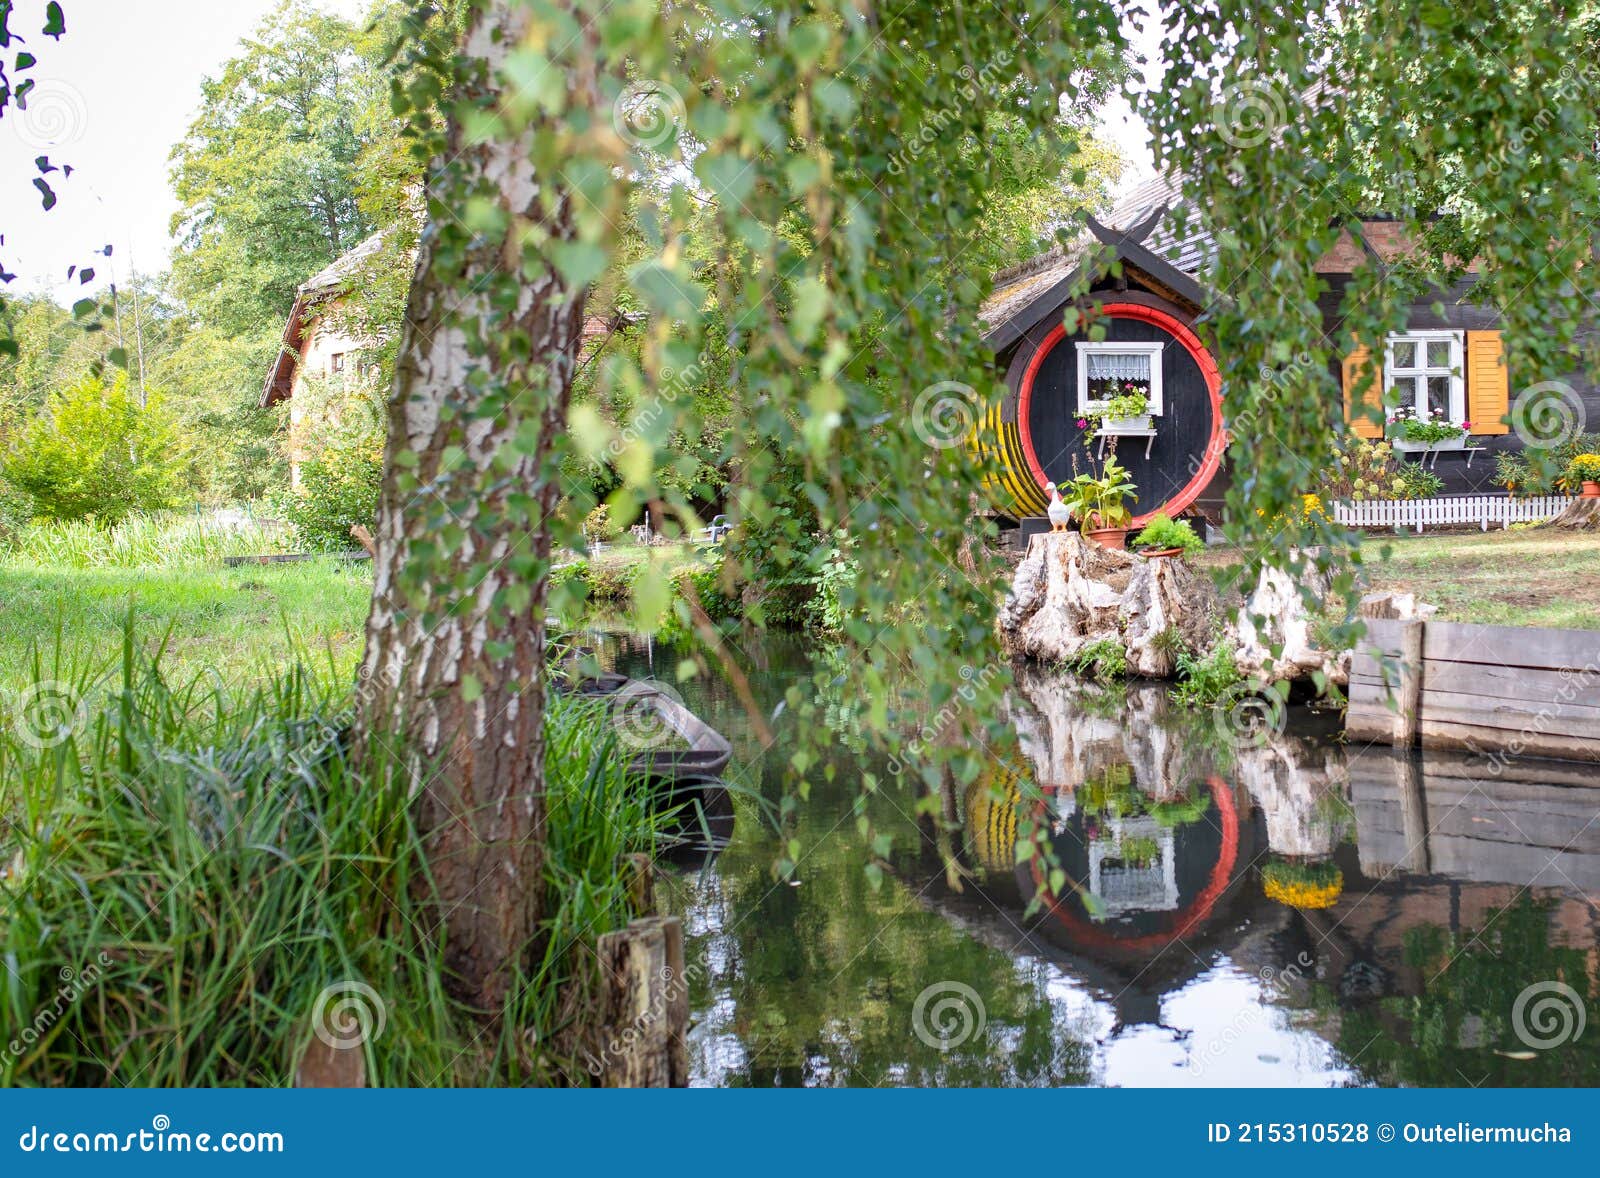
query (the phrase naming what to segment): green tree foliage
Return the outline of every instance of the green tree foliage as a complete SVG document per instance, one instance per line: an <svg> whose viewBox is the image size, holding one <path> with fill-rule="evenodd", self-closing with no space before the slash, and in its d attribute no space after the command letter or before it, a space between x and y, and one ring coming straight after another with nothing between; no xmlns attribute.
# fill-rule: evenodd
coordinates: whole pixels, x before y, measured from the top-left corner
<svg viewBox="0 0 1600 1178"><path fill-rule="evenodd" d="M108 382L92 376L84 378L50 401L46 409L16 432L0 471L6 481L30 498L34 515L51 520L94 519L114 524L135 512L165 509L177 503L183 489L186 464L176 426L155 395L142 406L130 390L128 375L120 372Z"/></svg>
<svg viewBox="0 0 1600 1178"><path fill-rule="evenodd" d="M371 58L363 57L357 28L303 0L285 0L238 55L203 83L199 113L172 155L174 188L180 207L172 227L182 247L173 260L176 288L206 324L230 334L256 333L285 317L298 285L378 228L357 203L362 155L382 129L371 122L370 111L387 101L387 80Z"/></svg>

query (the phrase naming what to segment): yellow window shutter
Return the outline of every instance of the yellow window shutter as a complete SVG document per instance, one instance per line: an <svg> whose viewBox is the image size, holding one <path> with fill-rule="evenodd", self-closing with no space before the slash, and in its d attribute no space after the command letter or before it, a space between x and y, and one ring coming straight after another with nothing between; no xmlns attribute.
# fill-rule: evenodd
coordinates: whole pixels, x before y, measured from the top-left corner
<svg viewBox="0 0 1600 1178"><path fill-rule="evenodd" d="M1467 331L1466 336L1465 372L1468 418L1472 422L1471 435L1505 435L1511 427L1502 420L1509 414L1509 384L1501 334L1497 331Z"/></svg>
<svg viewBox="0 0 1600 1178"><path fill-rule="evenodd" d="M1357 436L1370 439L1383 437L1382 375L1380 366L1374 362L1370 349L1363 345L1348 353L1343 360L1343 385L1345 416ZM1377 422L1366 415L1375 412Z"/></svg>

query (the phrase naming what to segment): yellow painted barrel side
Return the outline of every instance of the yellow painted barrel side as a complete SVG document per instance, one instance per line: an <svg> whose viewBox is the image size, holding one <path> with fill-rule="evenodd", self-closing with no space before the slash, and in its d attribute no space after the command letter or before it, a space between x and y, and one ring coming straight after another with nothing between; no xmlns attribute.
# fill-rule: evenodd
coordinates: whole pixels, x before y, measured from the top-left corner
<svg viewBox="0 0 1600 1178"><path fill-rule="evenodd" d="M966 796L966 831L969 850L978 863L995 872L1009 871L1014 865L1017 830L1017 812L1021 797L1019 773L1009 766L1001 765L993 775L982 776L969 787Z"/></svg>
<svg viewBox="0 0 1600 1178"><path fill-rule="evenodd" d="M1015 420L1005 421L1002 406L996 404L987 410L980 421L971 445L984 470L984 485L990 505L996 512L1018 518L1044 515L1048 506L1048 498L1031 473L1023 450L1019 428Z"/></svg>

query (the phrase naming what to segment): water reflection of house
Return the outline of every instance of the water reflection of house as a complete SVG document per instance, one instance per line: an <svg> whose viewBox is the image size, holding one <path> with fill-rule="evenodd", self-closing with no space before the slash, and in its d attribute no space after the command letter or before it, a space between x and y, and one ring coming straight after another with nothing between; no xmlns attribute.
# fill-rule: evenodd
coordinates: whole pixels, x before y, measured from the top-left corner
<svg viewBox="0 0 1600 1178"><path fill-rule="evenodd" d="M1530 895L1547 905L1550 942L1582 951L1592 990L1600 980L1600 785L1584 769L1547 762L1502 766L1456 753L1414 759L1384 748L1351 753L1319 731L1280 736L1217 761L1207 752L1206 725L1169 707L1160 688L1129 688L1126 701L1108 709L1103 698L1048 675L1024 673L1009 709L1025 758L1005 770L999 791L980 780L961 804L975 886L951 890L931 858L924 861L925 902L975 934L1047 962L1105 997L1121 1026L1162 1023L1169 1004L1197 978L1236 969L1268 980L1280 1003L1336 1043L1339 1020L1310 992L1319 986L1341 1004L1424 993L1443 965L1417 957L1415 935L1431 929L1464 937L1493 925L1501 910ZM1068 885L1053 895L1042 869L1016 865L1017 805L1030 796L1050 826ZM1094 791L1084 788L1111 764L1126 764L1148 808L1091 825ZM1342 882L1296 907L1266 898L1262 868L1274 861L1328 873ZM1198 821L1163 826L1151 817L1157 805L1195 804L1202 795L1211 802ZM1145 851L1132 863L1118 853L1142 839ZM1043 913L1026 913L1043 889Z"/></svg>

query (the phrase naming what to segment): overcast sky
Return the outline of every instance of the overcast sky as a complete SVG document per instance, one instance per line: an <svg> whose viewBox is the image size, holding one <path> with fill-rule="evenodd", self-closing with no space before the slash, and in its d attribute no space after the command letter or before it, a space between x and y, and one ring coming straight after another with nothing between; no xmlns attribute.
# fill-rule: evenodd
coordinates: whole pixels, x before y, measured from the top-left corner
<svg viewBox="0 0 1600 1178"><path fill-rule="evenodd" d="M199 104L201 79L216 72L276 4L276 0L72 0L66 5L68 33L58 44L32 33L42 25L43 0L20 0L10 28L28 37L42 64L31 75L38 82L27 113L11 109L0 122L0 258L19 275L14 292L48 290L67 303L80 296L79 286L65 277L68 266L92 260L102 281L126 277L132 265L145 272L164 268L171 246L168 229L175 206L169 182L168 152L184 133ZM1124 186L1150 175L1142 127L1119 99L1107 112L1105 131L1133 159ZM60 204L46 215L30 182L35 158L42 153L76 168L73 178L57 185ZM356 18L366 10L365 0L321 0L324 7ZM111 264L89 254L109 243L115 247Z"/></svg>
<svg viewBox="0 0 1600 1178"><path fill-rule="evenodd" d="M66 302L78 296L76 284L67 285L66 268L110 242L116 273L125 277L131 262L146 271L164 268L170 245L168 226L176 205L170 192L168 155L197 111L202 78L217 71L276 4L276 0L71 0L66 4L67 34L57 43L39 37L43 0L20 0L9 24L13 32L27 37L41 64L30 75L38 82L26 113L10 108L0 122L0 230L6 235L0 257L19 277L10 289L51 290ZM47 215L31 182L34 159L42 153L76 168L73 177L57 186L60 203ZM323 6L353 17L365 10L362 0L323 0ZM94 259L99 275L110 278L106 260Z"/></svg>

